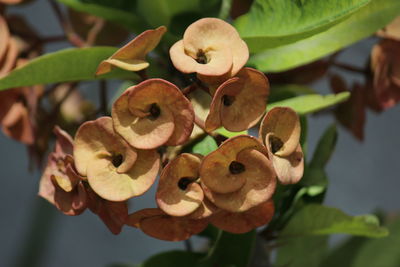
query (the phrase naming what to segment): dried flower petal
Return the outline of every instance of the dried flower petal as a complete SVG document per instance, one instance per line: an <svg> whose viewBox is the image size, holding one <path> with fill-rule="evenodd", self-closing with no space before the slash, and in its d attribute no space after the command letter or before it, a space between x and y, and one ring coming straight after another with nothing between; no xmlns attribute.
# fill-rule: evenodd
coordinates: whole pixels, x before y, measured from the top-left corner
<svg viewBox="0 0 400 267"><path fill-rule="evenodd" d="M158 173L159 167L159 158L158 153L154 150L146 150L148 151L136 150L130 146L113 130L111 117L102 117L94 121L89 121L81 125L75 136L74 153L76 168L81 175L86 176L91 187L99 196L107 200L114 201L123 201L135 196L139 196L148 190L153 183Z"/></svg>
<svg viewBox="0 0 400 267"><path fill-rule="evenodd" d="M233 212L243 212L264 202L271 198L275 190L276 184L275 173L271 163L264 154L253 148L246 148L237 154L237 162L240 162L245 168L246 179L244 185L236 191L224 194L218 193L210 190L207 185L202 184L206 197L218 207L225 210Z"/></svg>
<svg viewBox="0 0 400 267"><path fill-rule="evenodd" d="M134 147L142 149L151 149L163 145L178 145L183 143L188 139L193 128L194 114L190 101L184 96L176 86L162 79L150 79L128 89L114 104L112 110L112 115L115 129L128 143Z"/></svg>
<svg viewBox="0 0 400 267"><path fill-rule="evenodd" d="M239 234L248 232L256 228L264 225L268 223L272 218L274 214L274 204L272 200L268 201L260 204L244 212L234 212L220 211L210 218L210 223L222 230L233 233Z"/></svg>
<svg viewBox="0 0 400 267"><path fill-rule="evenodd" d="M234 131L234 132L247 130L256 124L265 112L267 102L267 98L269 94L269 85L268 80L264 74L252 68L243 68L237 75L237 77L228 80L218 87L213 98L210 108L210 112L205 122L205 124L207 131L212 131L220 127L221 125L230 131Z"/></svg>
<svg viewBox="0 0 400 267"><path fill-rule="evenodd" d="M191 236L200 232L204 230L208 224L208 220L197 220L191 219L187 217L175 217L168 215L159 209L144 209L129 215L127 221L127 225L141 229L146 234L155 238L167 241L180 241L188 239Z"/></svg>
<svg viewBox="0 0 400 267"><path fill-rule="evenodd" d="M163 170L161 174L157 190L156 197L157 203L161 210L172 216L185 216L195 211L201 204L204 197L203 191L200 185L196 181L199 176L199 170L201 159L201 157L193 154L183 153L169 163Z"/></svg>
<svg viewBox="0 0 400 267"><path fill-rule="evenodd" d="M96 72L96 75L104 74L110 71L114 65L115 66L126 70L133 71L137 71L142 70L148 67L149 63L145 59L146 55L156 47L160 41L162 37L166 31L166 27L162 26L153 30L149 30L145 31L138 36L116 52L108 59L101 62Z"/></svg>

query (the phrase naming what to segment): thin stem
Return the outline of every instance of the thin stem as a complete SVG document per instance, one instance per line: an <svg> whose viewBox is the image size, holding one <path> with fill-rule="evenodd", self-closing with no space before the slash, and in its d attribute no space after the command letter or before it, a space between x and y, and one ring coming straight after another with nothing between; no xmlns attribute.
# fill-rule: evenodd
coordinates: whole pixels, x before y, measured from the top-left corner
<svg viewBox="0 0 400 267"><path fill-rule="evenodd" d="M181 92L186 96L187 96L194 91L199 88L196 83L192 83L194 84L191 84L183 89L182 90Z"/></svg>
<svg viewBox="0 0 400 267"><path fill-rule="evenodd" d="M100 33L103 28L105 24L105 21L102 19L97 19L95 22L95 23L88 33L87 36L86 41L86 45L88 46L92 46L95 42L99 33Z"/></svg>
<svg viewBox="0 0 400 267"><path fill-rule="evenodd" d="M148 75L147 74L146 69L144 69L136 72L140 77L142 80L143 81L147 80L148 79Z"/></svg>
<svg viewBox="0 0 400 267"><path fill-rule="evenodd" d="M108 114L107 106L108 108L107 93L107 84L105 80L101 80L100 83L100 88L99 92L100 96L100 109L104 116Z"/></svg>
<svg viewBox="0 0 400 267"><path fill-rule="evenodd" d="M333 62L332 65L342 69L358 73L362 74L366 74L367 72L367 70L362 68L359 68L355 66L350 65L343 63Z"/></svg>
<svg viewBox="0 0 400 267"><path fill-rule="evenodd" d="M205 132L208 134L211 134L206 130L205 126L205 122L195 114L194 123Z"/></svg>
<svg viewBox="0 0 400 267"><path fill-rule="evenodd" d="M186 250L186 251L191 252L193 251L193 249L190 239L188 239L184 241L185 246Z"/></svg>
<svg viewBox="0 0 400 267"><path fill-rule="evenodd" d="M68 39L71 43L72 44L78 47L83 47L85 46L85 42L80 38L78 34L75 33L72 26L69 21L65 18L60 8L57 3L52 0L48 0L48 1L55 13L58 20L66 35Z"/></svg>

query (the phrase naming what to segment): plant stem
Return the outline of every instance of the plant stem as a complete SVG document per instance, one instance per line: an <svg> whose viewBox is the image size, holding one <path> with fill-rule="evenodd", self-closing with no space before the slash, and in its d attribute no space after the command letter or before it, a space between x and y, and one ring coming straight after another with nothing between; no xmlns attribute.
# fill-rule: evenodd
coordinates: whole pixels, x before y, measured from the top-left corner
<svg viewBox="0 0 400 267"><path fill-rule="evenodd" d="M100 96L100 109L103 114L103 115L107 116L108 112L107 107L108 107L107 94L107 84L105 80L101 80L100 83L100 88L99 92Z"/></svg>
<svg viewBox="0 0 400 267"><path fill-rule="evenodd" d="M205 132L205 133L210 134L206 129L205 126L205 122L195 114L194 123Z"/></svg>
<svg viewBox="0 0 400 267"><path fill-rule="evenodd" d="M54 11L59 22L64 31L65 34L67 38L71 43L72 44L77 47L84 47L85 43L73 29L72 26L69 21L65 17L57 3L52 0L48 0L49 3Z"/></svg>
<svg viewBox="0 0 400 267"><path fill-rule="evenodd" d="M332 65L342 69L358 73L363 74L367 74L367 70L362 68L358 68L358 67L346 64L345 63L333 62Z"/></svg>

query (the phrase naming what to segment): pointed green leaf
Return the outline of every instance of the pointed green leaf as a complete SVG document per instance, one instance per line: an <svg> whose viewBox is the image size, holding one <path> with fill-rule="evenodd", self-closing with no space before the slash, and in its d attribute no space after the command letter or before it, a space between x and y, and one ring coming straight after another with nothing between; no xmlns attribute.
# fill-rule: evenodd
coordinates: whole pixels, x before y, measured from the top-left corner
<svg viewBox="0 0 400 267"><path fill-rule="evenodd" d="M278 243L283 244L278 248L277 252L276 267L319 267L325 253L327 249L328 240L328 236L301 236L303 237L298 237L288 240L282 240L278 239Z"/></svg>
<svg viewBox="0 0 400 267"><path fill-rule="evenodd" d="M239 135L248 134L248 131L235 132L231 132L222 127L214 131L221 135L225 136L225 137L229 138Z"/></svg>
<svg viewBox="0 0 400 267"><path fill-rule="evenodd" d="M309 0L305 1L295 0L256 0L251 7L250 11L236 20L234 24L241 36L249 46L251 52L258 52L270 48L294 42L325 30L331 26L339 22L370 2L372 0L326 0L322 1L318 0Z"/></svg>
<svg viewBox="0 0 400 267"><path fill-rule="evenodd" d="M329 160L335 148L336 143L338 135L337 131L336 126L337 125L333 124L327 128L321 137L314 152L312 160L310 164L310 168L324 168L327 163Z"/></svg>
<svg viewBox="0 0 400 267"><path fill-rule="evenodd" d="M396 0L372 0L369 4L363 7L349 18L341 22L325 31L294 43L266 50L251 57L248 64L255 66L258 69L265 72L277 72L287 70L311 62L343 48L351 44L369 36L387 24L397 16L400 12L400 1ZM326 1L318 1L322 3Z"/></svg>
<svg viewBox="0 0 400 267"><path fill-rule="evenodd" d="M373 237L385 237L388 233L387 229L379 226L378 220L375 216L371 215L354 216L354 217L348 215L338 209L315 204L311 204L306 206L296 213L293 216L283 230L280 235L282 238L306 235L326 235L340 233L362 236Z"/></svg>
<svg viewBox="0 0 400 267"><path fill-rule="evenodd" d="M299 96L272 103L267 106L268 111L274 107L280 106L289 107L295 110L298 114L302 115L315 112L332 106L340 103L345 101L349 98L350 94L349 92L341 92L343 93L327 95L323 96L323 95L314 94Z"/></svg>
<svg viewBox="0 0 400 267"><path fill-rule="evenodd" d="M360 249L355 258L351 266L354 267L377 266L382 267L396 267L400 266L400 220L398 220L393 223L387 226L390 232L390 235L384 238L376 240L370 240Z"/></svg>
<svg viewBox="0 0 400 267"><path fill-rule="evenodd" d="M213 247L209 250L209 254L203 259L199 261L197 267L219 266L228 267L237 267L248 266L253 249L256 235L256 231L254 230L247 233L241 234L234 234L222 231L220 231L220 234L216 242Z"/></svg>
<svg viewBox="0 0 400 267"><path fill-rule="evenodd" d="M77 48L67 49L43 55L31 61L25 65L12 71L6 76L0 79L0 90L18 87L60 82L81 81L91 80L105 78L132 78L137 77L135 73L117 69L107 74L96 77L94 75L98 65L101 61L107 58L117 50L113 47L93 47L91 48Z"/></svg>

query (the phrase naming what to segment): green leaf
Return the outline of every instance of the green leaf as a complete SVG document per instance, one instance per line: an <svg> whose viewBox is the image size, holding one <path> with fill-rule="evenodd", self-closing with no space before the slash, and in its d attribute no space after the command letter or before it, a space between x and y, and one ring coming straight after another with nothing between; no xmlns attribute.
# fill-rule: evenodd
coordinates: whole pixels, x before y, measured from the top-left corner
<svg viewBox="0 0 400 267"><path fill-rule="evenodd" d="M335 148L338 135L337 131L336 126L337 125L333 124L327 128L320 139L314 152L313 157L313 158L310 164L310 168L324 168L327 163L329 160Z"/></svg>
<svg viewBox="0 0 400 267"><path fill-rule="evenodd" d="M244 234L233 234L222 231L220 231L220 235L217 240L213 247L209 250L209 254L203 259L199 261L197 267L219 266L224 267L238 267L247 266L250 260L255 242L256 231L254 230Z"/></svg>
<svg viewBox="0 0 400 267"><path fill-rule="evenodd" d="M157 254L151 257L142 263L137 265L133 264L118 264L120 263L109 265L109 267L172 267L170 266L179 267L183 267L192 266L196 264L198 260L205 256L203 253L197 253L184 251L175 251L170 251Z"/></svg>
<svg viewBox="0 0 400 267"><path fill-rule="evenodd" d="M145 28L145 26L140 18L134 14L135 8L135 2L133 1L92 1L68 0L57 0L60 2L75 10L91 14L105 19L109 21L117 23L124 27L137 33L142 32Z"/></svg>
<svg viewBox="0 0 400 267"><path fill-rule="evenodd" d="M269 104L267 107L268 111L274 107L280 106L289 107L295 110L298 114L302 115L315 112L332 106L338 104L347 100L350 96L350 92L343 92L338 94L324 95L326 96L315 94L305 95L291 98Z"/></svg>
<svg viewBox="0 0 400 267"><path fill-rule="evenodd" d="M268 101L272 103L273 102L279 101L301 95L316 94L317 92L313 89L307 86L300 85L294 84L286 84L284 85L275 85L271 87L270 93Z"/></svg>
<svg viewBox="0 0 400 267"><path fill-rule="evenodd" d="M307 235L326 235L340 233L362 236L373 237L385 237L388 233L387 229L379 226L378 220L374 215L350 216L335 208L333 208L315 204L311 204L306 206L296 213L293 216L281 233L279 237L286 238Z"/></svg>
<svg viewBox="0 0 400 267"><path fill-rule="evenodd" d="M354 260L359 251L366 243L369 239L362 237L351 237L343 243L336 247L325 257L319 267L351 267Z"/></svg>
<svg viewBox="0 0 400 267"><path fill-rule="evenodd" d="M371 240L367 241L365 245L360 249L355 258L351 266L354 267L377 266L382 267L396 267L400 266L400 219L387 226L390 232L390 235L384 238L375 240Z"/></svg>
<svg viewBox="0 0 400 267"><path fill-rule="evenodd" d="M280 239L277 241L283 245L278 248L277 252L276 267L318 267L324 256L327 249L328 240L328 236L303 236L301 237L297 237L290 240L286 240L282 241L282 244Z"/></svg>
<svg viewBox="0 0 400 267"><path fill-rule="evenodd" d="M226 136L224 137L230 138L236 136L246 134L244 135L248 134L248 131L235 132L231 132L222 127L214 131L221 135Z"/></svg>
<svg viewBox="0 0 400 267"><path fill-rule="evenodd" d="M97 77L94 75L98 65L101 61L107 58L116 51L116 48L110 47L93 47L91 48L77 48L67 49L44 55L33 60L21 67L14 70L4 77L0 79L0 90L18 87L35 85L40 84L75 81L101 79L104 78L131 78L136 77L135 73L116 69L110 73Z"/></svg>
<svg viewBox="0 0 400 267"><path fill-rule="evenodd" d="M241 36L249 46L251 52L258 52L262 50L294 42L297 40L306 38L327 29L331 26L339 22L370 2L372 0L343 0L339 1L335 0L309 0L305 1L297 0L256 0L251 7L250 11L236 20L234 24Z"/></svg>
<svg viewBox="0 0 400 267"><path fill-rule="evenodd" d="M218 148L218 146L216 142L213 137L209 136L206 136L205 138L193 146L192 151L193 153L197 153L202 155L205 156L207 155Z"/></svg>
<svg viewBox="0 0 400 267"><path fill-rule="evenodd" d="M251 57L248 64L252 65L264 72L277 72L287 70L313 61L339 50L372 34L387 24L399 14L400 10L400 1L396 0L373 0L368 4L355 13L349 18L325 31L310 37L291 44L269 49L262 52ZM320 1L321 3L326 1Z"/></svg>

